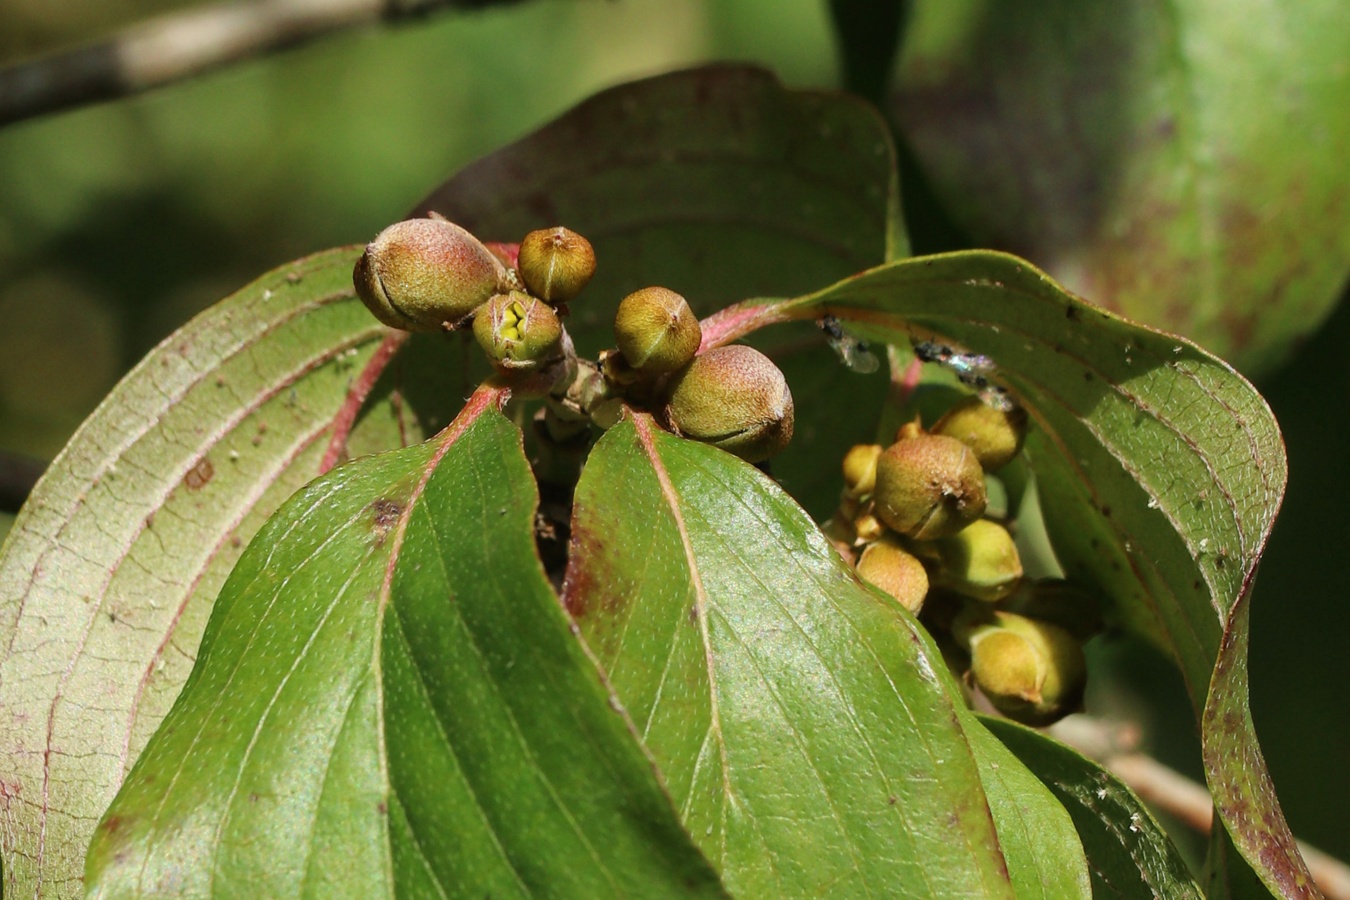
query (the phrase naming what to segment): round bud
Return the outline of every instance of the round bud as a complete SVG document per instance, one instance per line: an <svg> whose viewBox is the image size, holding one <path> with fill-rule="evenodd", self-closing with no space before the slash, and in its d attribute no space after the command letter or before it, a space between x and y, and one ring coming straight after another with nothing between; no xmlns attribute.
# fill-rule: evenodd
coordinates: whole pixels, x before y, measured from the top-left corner
<svg viewBox="0 0 1350 900"><path fill-rule="evenodd" d="M999 523L986 519L978 519L954 535L934 541L939 561L934 578L941 585L964 595L987 601L994 601L1006 596L1016 588L1023 572L1018 551L1010 533Z"/></svg>
<svg viewBox="0 0 1350 900"><path fill-rule="evenodd" d="M673 291L660 287L648 287L628 295L620 302L614 325L616 343L624 358L633 369L646 373L659 374L676 371L693 360L701 342L701 326L685 299Z"/></svg>
<svg viewBox="0 0 1350 900"><path fill-rule="evenodd" d="M474 335L492 361L501 369L531 371L557 358L561 350L562 326L556 314L551 307L534 297L515 291L493 297L476 314L473 325Z"/></svg>
<svg viewBox="0 0 1350 900"><path fill-rule="evenodd" d="M857 574L865 581L876 586L894 598L911 613L918 615L929 589L928 575L921 561L904 549L894 537L884 537L864 549L857 565Z"/></svg>
<svg viewBox="0 0 1350 900"><path fill-rule="evenodd" d="M959 440L942 435L921 435L895 443L881 453L877 462L876 480L873 496L877 514L888 526L904 535L920 540L929 540L954 534L982 516L987 503L983 472L972 450Z"/></svg>
<svg viewBox="0 0 1350 900"><path fill-rule="evenodd" d="M551 304L565 303L575 298L592 278L596 268L596 259L592 246L586 238L566 228L560 226L530 232L520 243L517 260L519 274L529 292Z"/></svg>
<svg viewBox="0 0 1350 900"><path fill-rule="evenodd" d="M442 219L412 219L393 224L381 232L367 247L352 272L356 292L377 320L392 327L412 331L436 331L459 324L496 293L506 274L505 267L487 248L465 229Z"/></svg>
<svg viewBox="0 0 1350 900"><path fill-rule="evenodd" d="M985 471L993 471L1007 464L1019 453L1027 431L1027 414L1021 407L1015 406L1005 410L995 408L978 397L972 396L948 410L931 429L932 433L953 437L970 446Z"/></svg>
<svg viewBox="0 0 1350 900"><path fill-rule="evenodd" d="M671 428L682 436L709 443L753 463L765 460L782 450L792 438L794 422L793 401L783 374L769 358L749 346L732 345L712 349L701 355L675 375L669 387L665 413Z"/></svg>
<svg viewBox="0 0 1350 900"><path fill-rule="evenodd" d="M884 449L879 444L860 444L853 447L847 452L842 462L843 476L847 493L852 496L863 496L872 492L875 484L877 461Z"/></svg>
<svg viewBox="0 0 1350 900"><path fill-rule="evenodd" d="M1010 718L1031 726L1045 726L1080 708L1086 681L1086 664L1081 645L1073 636L1058 626L1006 613L997 613L995 623L978 627L970 634L971 674L976 684L995 707Z"/></svg>

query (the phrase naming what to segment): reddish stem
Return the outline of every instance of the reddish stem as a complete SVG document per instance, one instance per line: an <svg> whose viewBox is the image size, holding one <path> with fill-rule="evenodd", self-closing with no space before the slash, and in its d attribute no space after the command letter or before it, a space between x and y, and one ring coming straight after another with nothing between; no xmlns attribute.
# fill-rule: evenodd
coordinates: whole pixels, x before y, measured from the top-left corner
<svg viewBox="0 0 1350 900"><path fill-rule="evenodd" d="M348 439L360 411L379 378L409 336L408 332L394 331L383 340L362 371L349 387L347 394L334 419L332 436L319 466L319 474L324 474L336 465L346 454Z"/></svg>

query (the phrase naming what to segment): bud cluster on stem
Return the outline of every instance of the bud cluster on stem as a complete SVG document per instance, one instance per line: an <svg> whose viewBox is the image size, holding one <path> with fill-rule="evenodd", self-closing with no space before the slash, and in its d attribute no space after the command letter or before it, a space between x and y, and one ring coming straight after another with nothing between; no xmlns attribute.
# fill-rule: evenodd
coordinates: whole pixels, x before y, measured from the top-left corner
<svg viewBox="0 0 1350 900"><path fill-rule="evenodd" d="M619 305L614 324L616 349L605 352L595 364L577 360L562 320L597 268L594 249L584 236L560 226L529 232L518 245L485 244L460 226L434 215L390 225L368 245L354 268L353 279L358 296L382 323L405 330L448 331L469 327L497 371L526 393L546 393L538 432L554 443L577 442L593 424L604 429L620 419L625 405L649 410L675 434L708 443L754 463L763 462L785 447L793 434L794 411L791 393L780 369L763 354L745 345L719 347L700 353L702 327L684 297L665 287L651 286L627 295Z"/></svg>
<svg viewBox="0 0 1350 900"><path fill-rule="evenodd" d="M1079 708L1085 680L1082 643L1101 630L1101 621L1095 598L1065 581L1026 579L1011 524L990 515L986 473L1008 465L1020 452L1028 428L1025 411L1009 403L992 404L973 394L954 405L928 430L917 421L903 425L891 445L855 445L842 460L844 486L838 511L825 525L825 531L846 558L855 562L857 575L924 620L944 648L944 654L973 697L980 696L1005 715L1030 725L1045 725Z"/></svg>

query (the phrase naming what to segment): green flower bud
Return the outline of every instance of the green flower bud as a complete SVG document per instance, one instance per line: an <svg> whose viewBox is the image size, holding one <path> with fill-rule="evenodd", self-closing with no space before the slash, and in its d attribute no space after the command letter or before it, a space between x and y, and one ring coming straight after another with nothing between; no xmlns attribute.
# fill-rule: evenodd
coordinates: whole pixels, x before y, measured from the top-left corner
<svg viewBox="0 0 1350 900"><path fill-rule="evenodd" d="M759 351L744 345L730 345L707 351L675 375L667 389L666 418L673 430L682 436L709 443L751 462L766 460L783 449L792 438L794 422L793 401L784 376L775 364Z"/></svg>
<svg viewBox="0 0 1350 900"><path fill-rule="evenodd" d="M875 485L877 461L884 449L879 444L862 444L853 446L846 454L842 463L843 474L846 491L852 496L863 496L872 492Z"/></svg>
<svg viewBox="0 0 1350 900"><path fill-rule="evenodd" d="M1038 727L1047 725L1080 708L1086 681L1086 666L1081 644L1067 631L1055 625L1008 613L997 612L992 623L976 626L967 636L971 659L971 675L977 686L1000 712L1017 721Z"/></svg>
<svg viewBox="0 0 1350 900"><path fill-rule="evenodd" d="M971 447L984 470L993 471L1007 464L1019 453L1027 431L1027 414L1023 408L1015 406L1007 410L997 409L977 397L972 396L948 410L931 429L933 434L940 434L956 438Z"/></svg>
<svg viewBox="0 0 1350 900"><path fill-rule="evenodd" d="M859 559L856 570L859 577L889 594L913 614L918 614L927 595L929 587L928 575L921 561L904 549L894 537L884 537L866 548Z"/></svg>
<svg viewBox="0 0 1350 900"><path fill-rule="evenodd" d="M877 514L888 526L904 535L920 540L929 540L954 534L982 516L987 502L982 469L972 450L959 440L945 436L921 434L898 442L882 452L877 461L876 481L873 496Z"/></svg>
<svg viewBox="0 0 1350 900"><path fill-rule="evenodd" d="M503 370L532 371L557 358L561 350L562 327L556 313L545 303L524 293L514 292L493 296L476 314L473 325L474 335L494 364Z"/></svg>
<svg viewBox="0 0 1350 900"><path fill-rule="evenodd" d="M1011 535L1002 525L987 519L978 519L954 535L934 541L940 563L934 576L937 583L964 595L987 601L995 601L1011 593L1017 586L1023 572L1018 551Z"/></svg>
<svg viewBox="0 0 1350 900"><path fill-rule="evenodd" d="M465 229L443 219L412 219L393 224L381 232L367 247L354 268L353 281L357 294L378 320L392 327L412 331L436 331L460 324L495 293L506 276L505 268L487 248Z"/></svg>
<svg viewBox="0 0 1350 900"><path fill-rule="evenodd" d="M632 369L647 373L658 374L676 371L693 360L701 342L701 326L685 299L673 291L660 287L649 287L627 295L620 303L615 320L614 329L617 346Z"/></svg>
<svg viewBox="0 0 1350 900"><path fill-rule="evenodd" d="M517 268L528 292L552 304L565 303L575 298L592 278L596 268L596 259L593 248L586 238L566 228L562 226L529 232L520 244L517 261Z"/></svg>

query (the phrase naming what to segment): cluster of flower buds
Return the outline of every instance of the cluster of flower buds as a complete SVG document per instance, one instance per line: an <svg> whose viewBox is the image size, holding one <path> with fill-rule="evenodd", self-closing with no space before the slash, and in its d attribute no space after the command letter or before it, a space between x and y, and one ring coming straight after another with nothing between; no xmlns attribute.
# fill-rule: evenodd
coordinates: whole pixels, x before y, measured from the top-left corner
<svg viewBox="0 0 1350 900"><path fill-rule="evenodd" d="M919 616L952 652L950 660L967 687L1005 715L1027 724L1047 725L1080 707L1086 679L1082 643L1101 628L1095 599L1063 581L1026 579L1010 525L988 514L987 474L1009 464L1020 452L1028 424L1024 410L1009 403L1005 409L971 395L950 409L927 431L917 421L903 425L892 445L857 445L843 459L844 490L839 509L825 527L828 535L855 566L858 575Z"/></svg>
<svg viewBox="0 0 1350 900"><path fill-rule="evenodd" d="M782 372L762 353L742 344L700 351L702 336L700 323L683 296L660 286L630 293L619 305L614 326L616 347L595 364L575 358L561 318L596 271L596 257L587 239L563 226L532 231L517 246L485 244L461 227L433 214L431 218L404 220L385 229L366 247L353 272L357 294L380 322L407 331L446 331L469 327L497 369L504 374L559 371L552 365L566 358L566 378L555 379L540 425L555 444L578 440L591 424L609 427L627 404L652 411L676 434L715 445L750 462L763 462L784 448L793 434L793 401Z"/></svg>
<svg viewBox="0 0 1350 900"><path fill-rule="evenodd" d="M728 345L699 352L702 340L701 326L684 297L663 287L648 287L630 294L620 304L613 324L617 349L604 357L601 367L618 392L639 403L646 399L675 434L714 445L751 463L763 462L782 450L792 438L795 406L783 372L764 354L746 345Z"/></svg>
<svg viewBox="0 0 1350 900"><path fill-rule="evenodd" d="M387 227L367 247L355 266L353 277L356 292L375 317L389 326L410 331L438 331L472 327L475 337L499 371L534 371L563 357L566 341L560 318L566 303L576 297L595 272L595 256L590 244L584 237L561 227L533 231L522 240L516 253L494 251L460 226L434 214L429 218L404 220Z"/></svg>

